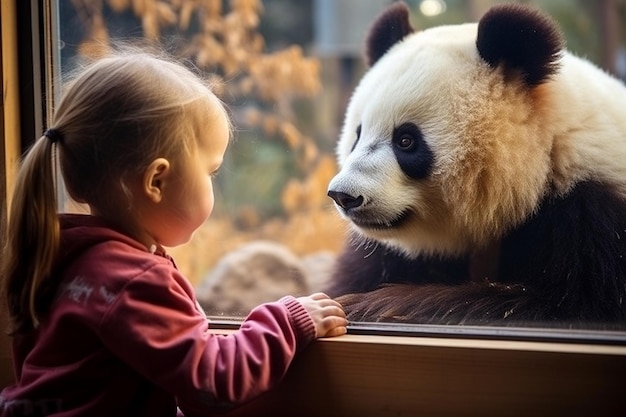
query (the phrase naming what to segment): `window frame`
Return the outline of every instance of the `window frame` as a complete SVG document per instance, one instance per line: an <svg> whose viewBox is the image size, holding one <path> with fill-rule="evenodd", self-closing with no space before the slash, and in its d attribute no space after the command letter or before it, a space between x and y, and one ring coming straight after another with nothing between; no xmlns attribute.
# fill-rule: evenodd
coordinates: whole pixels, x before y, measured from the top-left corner
<svg viewBox="0 0 626 417"><path fill-rule="evenodd" d="M573 337L573 332L544 333L537 331L518 332L494 328L449 330L422 326L405 331L401 326L371 325L351 325L349 335L316 341L297 356L282 382L274 390L226 415L305 415L328 416L435 415L444 416L477 415L626 415L626 404L623 400L623 377L626 373L626 343L624 334L606 334L602 337ZM51 107L48 98L54 97L53 83L56 60L52 51L55 39L51 30L56 8L54 0L2 0L2 51L3 110L1 117L2 190L6 207L19 156L41 132ZM0 342L0 388L11 382L9 341L3 334ZM212 332L228 335L238 327L238 321L227 323L214 322Z"/></svg>
<svg viewBox="0 0 626 417"><path fill-rule="evenodd" d="M432 416L539 416L582 415L607 416L626 415L626 405L623 401L623 376L626 369L626 347L596 344L453 338L362 335L347 335L336 338L318 340L295 359L285 378L275 389L227 415L232 416L257 415L292 416ZM222 329L216 333L225 334L230 332Z"/></svg>
<svg viewBox="0 0 626 417"><path fill-rule="evenodd" d="M0 138L1 142L0 151L0 175L2 175L0 189L0 197L2 202L0 222L0 233L4 236L6 224L4 216L8 209L8 196L12 194L12 186L17 169L20 152L20 122L22 114L20 107L19 68L19 51L18 44L19 22L17 10L19 6L17 1L5 1L0 4L0 77L2 81L2 111L0 115ZM7 385L12 381L13 377L10 344L10 340L4 330L0 334L0 387ZM4 300L0 299L2 303L0 307L0 327L6 330L8 323Z"/></svg>

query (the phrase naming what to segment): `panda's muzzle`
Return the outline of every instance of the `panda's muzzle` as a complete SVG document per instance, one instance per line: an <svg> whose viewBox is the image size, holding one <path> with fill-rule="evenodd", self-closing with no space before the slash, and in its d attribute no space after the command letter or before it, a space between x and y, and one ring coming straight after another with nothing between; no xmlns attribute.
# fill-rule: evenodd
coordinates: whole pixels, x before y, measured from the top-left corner
<svg viewBox="0 0 626 417"><path fill-rule="evenodd" d="M404 211L392 219L386 220L382 220L380 215L372 216L372 213L366 210L357 210L363 206L364 198L360 195L356 197L343 192L330 190L327 195L334 200L337 205L350 220L358 227L366 229L387 229L401 226L410 215L410 210Z"/></svg>

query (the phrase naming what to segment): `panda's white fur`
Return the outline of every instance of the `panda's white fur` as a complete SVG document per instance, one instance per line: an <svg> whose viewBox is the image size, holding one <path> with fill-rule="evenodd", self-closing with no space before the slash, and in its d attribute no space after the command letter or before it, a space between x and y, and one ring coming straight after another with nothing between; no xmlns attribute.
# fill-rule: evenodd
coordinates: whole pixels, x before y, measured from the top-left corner
<svg viewBox="0 0 626 417"><path fill-rule="evenodd" d="M550 39L559 53L546 59L547 71L534 70L533 51L519 51L530 56L527 64L504 63L497 66L485 59L477 47L478 23L438 27L407 34L376 57L356 88L347 109L337 152L340 170L329 185L329 195L335 199L340 214L350 221L354 234L347 256L354 256L354 247L363 246L375 249L380 246L401 253L408 259L420 257L458 258L487 251L535 215L546 200L563 198L581 183L600 184L619 201L626 201L626 89L624 85L587 61L560 49L559 39ZM407 123L416 125L432 158L425 175L407 175L394 152L392 138L399 126ZM500 18L520 20L532 30L536 19L538 28L558 37L558 30L548 18L533 10L507 6L491 13L490 18L498 24ZM404 18L403 3L397 3L372 27L384 35L386 22ZM339 196L359 197L363 200L344 207ZM356 292L360 285L340 285L337 293ZM538 74L538 81L527 81L525 65ZM406 277L387 277L379 283L409 281ZM618 238L626 239L626 230L614 230ZM490 44L491 39L482 39L483 44ZM485 29L484 37L493 36Z"/></svg>

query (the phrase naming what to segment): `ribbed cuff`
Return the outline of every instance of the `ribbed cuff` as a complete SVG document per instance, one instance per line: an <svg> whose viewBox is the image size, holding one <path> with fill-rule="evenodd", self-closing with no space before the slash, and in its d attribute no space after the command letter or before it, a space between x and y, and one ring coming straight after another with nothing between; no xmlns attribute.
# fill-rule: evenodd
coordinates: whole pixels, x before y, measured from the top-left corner
<svg viewBox="0 0 626 417"><path fill-rule="evenodd" d="M296 348L299 350L303 348L316 338L316 334L314 322L310 315L299 301L294 296L285 296L278 301L284 305L285 305L290 315L291 322L295 331L297 340Z"/></svg>

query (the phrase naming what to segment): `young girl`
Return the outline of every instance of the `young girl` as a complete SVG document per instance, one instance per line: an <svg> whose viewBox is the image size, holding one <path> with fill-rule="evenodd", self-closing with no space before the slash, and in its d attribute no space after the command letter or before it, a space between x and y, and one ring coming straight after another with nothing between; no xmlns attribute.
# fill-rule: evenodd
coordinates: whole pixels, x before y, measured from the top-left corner
<svg viewBox="0 0 626 417"><path fill-rule="evenodd" d="M255 308L234 334L225 336L210 333L207 319L199 307L192 288L162 247L184 244L212 212L214 201L211 178L219 169L232 130L224 106L198 77L181 65L146 54L122 53L94 62L72 81L57 107L52 125L25 156L16 183L2 256L2 278L12 326L15 384L0 393L0 416L173 416L181 412L189 416L205 415L247 401L276 384L285 373L295 354L317 337L337 336L346 332L346 317L340 305L321 293L299 298L289 296ZM91 215L57 215L54 162L58 159L69 196L89 206Z"/></svg>

